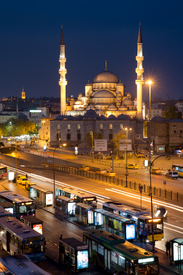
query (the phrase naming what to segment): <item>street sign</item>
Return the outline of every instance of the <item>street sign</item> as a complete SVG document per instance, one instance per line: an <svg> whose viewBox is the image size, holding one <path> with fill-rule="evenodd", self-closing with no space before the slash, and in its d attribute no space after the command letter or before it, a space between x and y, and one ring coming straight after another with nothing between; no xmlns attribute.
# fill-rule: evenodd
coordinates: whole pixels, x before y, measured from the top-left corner
<svg viewBox="0 0 183 275"><path fill-rule="evenodd" d="M120 139L119 142L119 151L132 151L132 140L130 139Z"/></svg>
<svg viewBox="0 0 183 275"><path fill-rule="evenodd" d="M107 151L107 139L95 139L94 142L94 151L101 151L99 152L103 151Z"/></svg>

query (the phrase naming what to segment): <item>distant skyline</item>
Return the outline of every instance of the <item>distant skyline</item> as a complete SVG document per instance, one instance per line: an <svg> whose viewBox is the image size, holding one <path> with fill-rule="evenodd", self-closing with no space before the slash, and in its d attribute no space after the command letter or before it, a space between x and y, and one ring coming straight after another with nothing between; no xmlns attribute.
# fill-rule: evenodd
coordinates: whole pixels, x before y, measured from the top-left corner
<svg viewBox="0 0 183 275"><path fill-rule="evenodd" d="M91 83L95 75L104 70L106 59L108 64L108 69L117 75L126 87L126 91L136 97L135 73L136 63L135 57L136 53L139 21L141 23L144 60L144 79L152 78L154 82L152 89L152 98L157 97L167 100L168 98L176 100L182 96L182 91L183 37L182 33L183 27L183 19L182 15L183 1L173 6L172 1L159 1L133 0L129 2L121 1L95 1L89 2L81 0L56 1L35 1L27 2L22 0L15 2L11 0L0 3L0 97L20 96L23 86L27 97L36 97L47 96L59 97L59 72L59 61L61 26L63 24L64 37L66 50L67 88L67 96L74 95L75 97L80 93L84 93L84 89L89 79ZM148 87L144 84L143 99L148 100Z"/></svg>

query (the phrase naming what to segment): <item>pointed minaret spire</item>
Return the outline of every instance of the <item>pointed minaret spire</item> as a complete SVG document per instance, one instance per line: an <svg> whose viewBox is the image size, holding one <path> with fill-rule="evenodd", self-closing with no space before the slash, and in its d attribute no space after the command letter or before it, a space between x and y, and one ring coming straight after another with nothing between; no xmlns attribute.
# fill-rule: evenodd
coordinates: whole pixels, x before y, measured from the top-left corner
<svg viewBox="0 0 183 275"><path fill-rule="evenodd" d="M139 21L139 27L138 38L137 43L142 43L142 39L141 28L141 23Z"/></svg>
<svg viewBox="0 0 183 275"><path fill-rule="evenodd" d="M135 70L137 74L137 78L135 82L137 86L137 119L141 119L143 118L142 111L142 87L144 83L143 72L144 74L143 61L144 60L143 51L142 37L141 32L141 24L139 24L139 28L137 44L137 57L136 55L137 66L136 70Z"/></svg>
<svg viewBox="0 0 183 275"><path fill-rule="evenodd" d="M60 45L65 45L64 40L63 29L63 25L61 25L61 40Z"/></svg>
<svg viewBox="0 0 183 275"><path fill-rule="evenodd" d="M107 60L105 60L105 71L109 70L107 68Z"/></svg>
<svg viewBox="0 0 183 275"><path fill-rule="evenodd" d="M61 115L65 115L66 107L66 89L67 81L65 77L67 72L66 68L65 67L66 60L65 55L65 46L63 32L63 25L61 28L61 37L60 50L60 54L59 58L60 66L59 72L60 76L59 82L60 90L60 113Z"/></svg>

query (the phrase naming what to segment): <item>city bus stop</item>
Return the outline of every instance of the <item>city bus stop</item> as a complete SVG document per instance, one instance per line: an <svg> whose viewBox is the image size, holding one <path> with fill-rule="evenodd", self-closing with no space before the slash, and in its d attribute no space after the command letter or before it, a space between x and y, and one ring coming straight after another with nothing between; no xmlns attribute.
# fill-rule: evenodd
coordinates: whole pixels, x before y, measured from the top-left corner
<svg viewBox="0 0 183 275"><path fill-rule="evenodd" d="M77 222L83 224L81 225L89 226L94 224L94 214L93 210L94 208L87 204L83 203L77 203L76 206L76 213L75 215L77 219L76 220Z"/></svg>
<svg viewBox="0 0 183 275"><path fill-rule="evenodd" d="M41 187L37 186L31 186L30 188L29 197L34 200L34 201L36 205L37 206L41 207L52 206L53 204L53 192L49 190L47 190Z"/></svg>
<svg viewBox="0 0 183 275"><path fill-rule="evenodd" d="M81 271L86 271L89 267L89 256L88 245L85 244L81 242L74 238L67 238L63 239L60 239L59 242L59 264L68 265L70 270L75 273L77 273Z"/></svg>
<svg viewBox="0 0 183 275"><path fill-rule="evenodd" d="M34 216L23 216L25 217L21 218L21 221L24 223L28 226L32 228L36 231L41 234L43 234L43 221Z"/></svg>
<svg viewBox="0 0 183 275"><path fill-rule="evenodd" d="M117 235L129 241L133 241L136 237L136 229L135 222L132 221L128 219L113 213L111 213L105 210L101 209L93 209L94 217L94 226L95 224L96 228L100 228Z"/></svg>
<svg viewBox="0 0 183 275"><path fill-rule="evenodd" d="M59 196L56 198L55 209L55 213L56 217L62 219L66 217L71 217L75 216L75 214L76 202L75 202L71 199L67 197L63 196Z"/></svg>
<svg viewBox="0 0 183 275"><path fill-rule="evenodd" d="M183 262L183 238L174 238L174 239L170 241L169 249L171 249L168 251L166 251L170 253L170 262L172 265L176 264L174 265L179 265L181 271L182 268L183 270L182 260Z"/></svg>

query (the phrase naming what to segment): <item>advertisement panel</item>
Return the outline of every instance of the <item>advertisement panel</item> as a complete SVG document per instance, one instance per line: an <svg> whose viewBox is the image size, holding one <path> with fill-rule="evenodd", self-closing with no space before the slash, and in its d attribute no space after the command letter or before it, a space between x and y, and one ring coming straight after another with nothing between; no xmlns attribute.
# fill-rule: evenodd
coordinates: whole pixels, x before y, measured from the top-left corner
<svg viewBox="0 0 183 275"><path fill-rule="evenodd" d="M94 223L93 212L94 211L88 211L88 224L93 224Z"/></svg>
<svg viewBox="0 0 183 275"><path fill-rule="evenodd" d="M30 188L30 198L35 199L37 196L37 190L35 188L31 187Z"/></svg>
<svg viewBox="0 0 183 275"><path fill-rule="evenodd" d="M173 245L173 261L178 261L183 260L183 245L179 244L174 242Z"/></svg>
<svg viewBox="0 0 183 275"><path fill-rule="evenodd" d="M94 151L100 151L98 152L107 151L107 139L95 139L94 142Z"/></svg>
<svg viewBox="0 0 183 275"><path fill-rule="evenodd" d="M52 193L50 194L46 194L46 205L52 205L53 203L53 194Z"/></svg>
<svg viewBox="0 0 183 275"><path fill-rule="evenodd" d="M126 225L126 240L130 240L135 239L135 224L130 224Z"/></svg>
<svg viewBox="0 0 183 275"><path fill-rule="evenodd" d="M80 250L82 251L77 251L77 269L85 269L89 267L89 259L88 250Z"/></svg>
<svg viewBox="0 0 183 275"><path fill-rule="evenodd" d="M43 234L43 225L41 224L34 224L33 227L34 230L41 234Z"/></svg>

